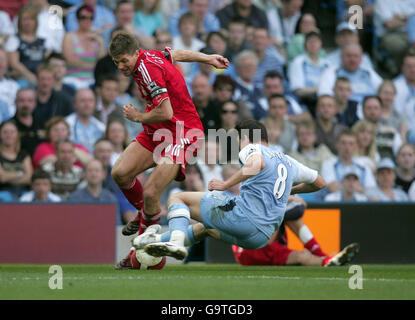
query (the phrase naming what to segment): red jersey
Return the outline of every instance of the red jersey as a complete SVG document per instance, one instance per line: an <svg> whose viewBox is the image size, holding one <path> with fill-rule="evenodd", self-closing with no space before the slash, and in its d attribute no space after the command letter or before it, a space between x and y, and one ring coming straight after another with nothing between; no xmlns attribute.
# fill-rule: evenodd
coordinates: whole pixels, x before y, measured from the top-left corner
<svg viewBox="0 0 415 320"><path fill-rule="evenodd" d="M170 130L175 137L176 135L176 122L183 122L184 133L190 129L200 129L203 133L203 127L198 114L189 94L184 78L172 63L169 47L165 52L154 50L148 51L144 50L140 50L140 54L135 66L135 71L133 75L143 98L147 101L147 105L144 112L148 112L160 105L164 100L169 98L173 112L173 116L171 120L157 123L149 123L143 124L146 133L151 135L157 130L163 128Z"/></svg>

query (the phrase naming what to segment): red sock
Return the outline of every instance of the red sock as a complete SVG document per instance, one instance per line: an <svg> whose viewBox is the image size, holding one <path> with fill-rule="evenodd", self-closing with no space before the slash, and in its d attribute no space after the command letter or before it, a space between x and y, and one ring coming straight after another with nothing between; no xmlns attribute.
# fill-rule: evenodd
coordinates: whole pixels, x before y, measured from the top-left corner
<svg viewBox="0 0 415 320"><path fill-rule="evenodd" d="M141 183L136 177L135 180L130 184L132 185L125 186L120 188L123 193L130 203L139 211L141 211L143 207L143 188Z"/></svg>
<svg viewBox="0 0 415 320"><path fill-rule="evenodd" d="M143 209L142 214L139 214L140 218L140 226L138 234L140 235L140 234L144 233L148 226L149 227L150 226L158 223L160 219L161 213L159 212L153 215L149 215L144 212L144 210Z"/></svg>
<svg viewBox="0 0 415 320"><path fill-rule="evenodd" d="M332 257L328 256L326 257L322 260L322 264L320 265L325 266L326 265L331 258Z"/></svg>
<svg viewBox="0 0 415 320"><path fill-rule="evenodd" d="M307 249L314 255L322 257L327 256L327 254L322 251L319 244L318 243L315 239L314 236L312 239L307 242L304 246Z"/></svg>

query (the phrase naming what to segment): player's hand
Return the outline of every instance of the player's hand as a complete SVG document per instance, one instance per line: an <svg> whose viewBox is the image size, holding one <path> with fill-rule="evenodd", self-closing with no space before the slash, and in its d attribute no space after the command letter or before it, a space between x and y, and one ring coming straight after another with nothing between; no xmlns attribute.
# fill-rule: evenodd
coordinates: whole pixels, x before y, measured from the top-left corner
<svg viewBox="0 0 415 320"><path fill-rule="evenodd" d="M225 182L222 181L217 179L213 179L209 182L208 186L208 190L211 191L215 190L219 191L223 191L227 189Z"/></svg>
<svg viewBox="0 0 415 320"><path fill-rule="evenodd" d="M228 59L223 57L223 56L216 54L212 54L214 55L209 55L209 57L210 59L208 63L218 69L226 69L229 67L229 63Z"/></svg>
<svg viewBox="0 0 415 320"><path fill-rule="evenodd" d="M130 104L127 104L122 107L125 117L131 121L136 122L141 122L141 115L142 113L135 108L135 107Z"/></svg>

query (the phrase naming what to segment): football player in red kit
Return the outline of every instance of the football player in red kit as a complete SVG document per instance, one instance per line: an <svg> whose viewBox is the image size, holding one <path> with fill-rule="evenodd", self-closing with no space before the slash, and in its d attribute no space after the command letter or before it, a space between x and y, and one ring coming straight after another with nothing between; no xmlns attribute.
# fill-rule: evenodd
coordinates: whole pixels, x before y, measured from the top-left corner
<svg viewBox="0 0 415 320"><path fill-rule="evenodd" d="M132 121L142 123L144 129L125 150L115 164L112 170L112 176L128 200L138 211L136 219L128 223L123 230L123 235L130 235L138 232L143 233L147 227L158 222L160 215L160 196L167 185L175 179L179 181L184 179L186 163L190 160L204 139L204 130L198 114L189 94L183 77L173 64L174 61L207 63L217 68L228 68L229 64L228 60L219 55L208 55L198 52L186 50L174 50L167 48L163 51L152 50L148 51L140 49L134 36L128 33L119 33L111 40L109 51L111 56L120 71L126 76L132 76L136 82L139 90L147 105L143 113L130 104L123 106L123 110L126 118ZM136 177L140 173L152 167L155 167L150 176L143 187Z"/></svg>

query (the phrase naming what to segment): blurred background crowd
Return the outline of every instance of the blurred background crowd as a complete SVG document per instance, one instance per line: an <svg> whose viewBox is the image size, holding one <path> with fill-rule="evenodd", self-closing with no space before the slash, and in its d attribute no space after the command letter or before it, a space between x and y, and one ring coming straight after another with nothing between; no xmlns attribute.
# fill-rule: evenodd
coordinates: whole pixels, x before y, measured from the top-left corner
<svg viewBox="0 0 415 320"><path fill-rule="evenodd" d="M228 70L217 70L210 66L194 63L177 63L176 67L182 73L205 129L232 129L238 121L252 118L262 121L268 129L270 144L320 172L327 182L327 188L317 193L302 196L309 202L336 201L415 201L415 0L142 0L0 0L0 202L45 202L118 202L117 224L125 224L137 214L110 177L111 168L128 143L142 130L142 125L125 120L120 106L130 103L140 110L146 108L134 82L118 72L108 53L109 42L118 32L127 31L136 35L142 49L188 49L225 56L231 63ZM163 195L163 204L172 191L205 191L211 178L226 179L239 169L238 164L209 164L204 155L222 153L219 143L209 141L199 155L196 164L188 165L186 180L181 183L172 183ZM352 5L358 5L361 10L348 12ZM362 23L360 29L352 24L357 18ZM226 192L239 194L237 186ZM148 173L139 176L144 182Z"/></svg>

